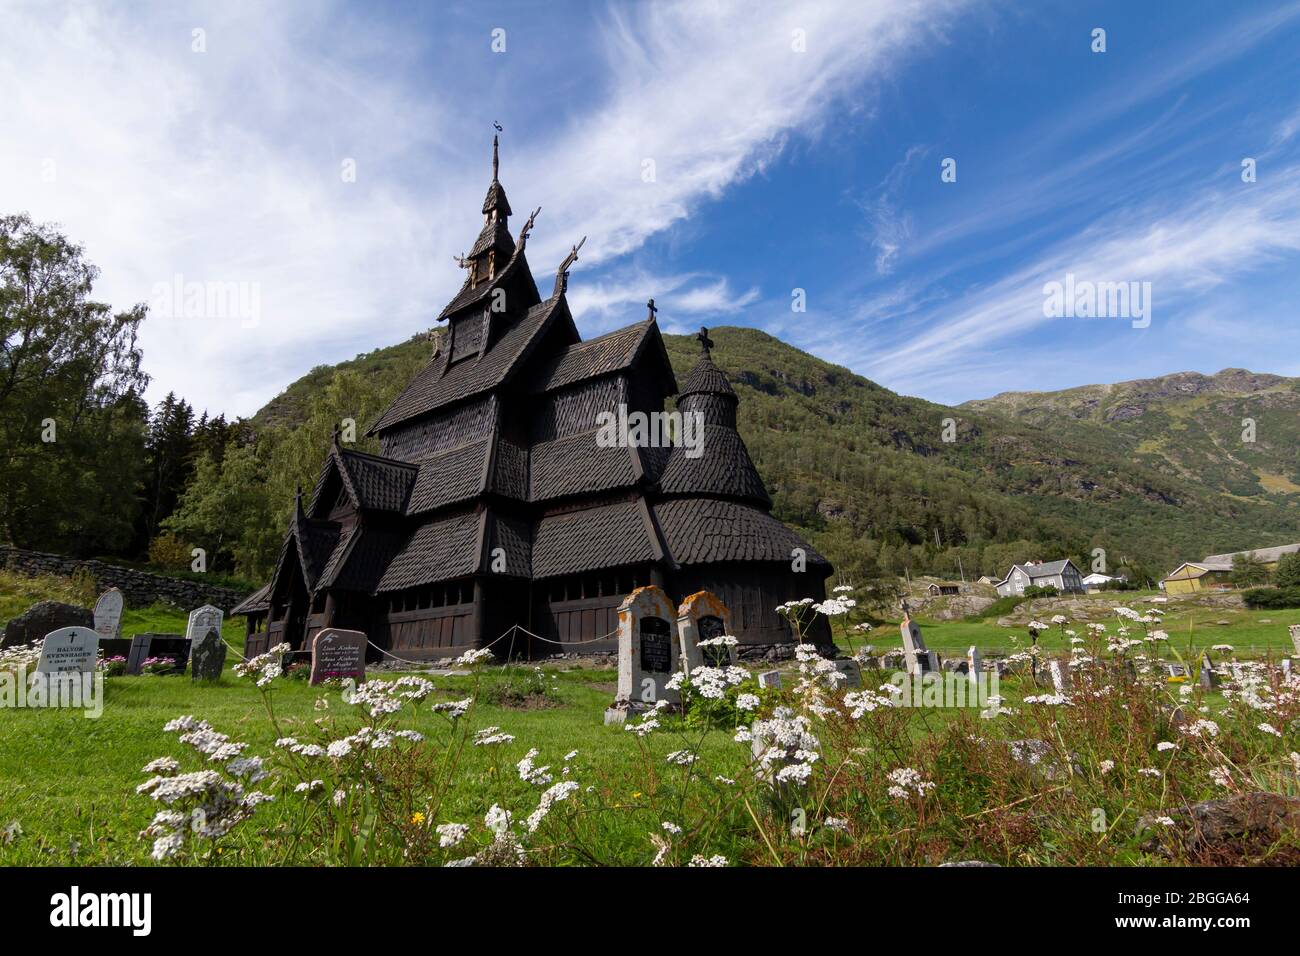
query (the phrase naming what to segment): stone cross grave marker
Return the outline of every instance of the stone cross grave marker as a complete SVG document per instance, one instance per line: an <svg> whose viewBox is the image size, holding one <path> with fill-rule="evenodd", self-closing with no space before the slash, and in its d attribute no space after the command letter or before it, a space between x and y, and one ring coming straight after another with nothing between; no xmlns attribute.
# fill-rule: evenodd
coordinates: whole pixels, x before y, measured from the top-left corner
<svg viewBox="0 0 1300 956"><path fill-rule="evenodd" d="M85 627L73 626L54 631L46 636L38 663L36 674L91 673L95 668L98 654L99 636L95 631Z"/></svg>
<svg viewBox="0 0 1300 956"><path fill-rule="evenodd" d="M219 608L209 605L205 605L190 612L185 636L193 642L205 636L208 630L214 629L220 634L225 613Z"/></svg>
<svg viewBox="0 0 1300 956"><path fill-rule="evenodd" d="M981 656L976 646L969 646L967 654L967 673L968 679L971 684L977 684L982 668L982 663Z"/></svg>
<svg viewBox="0 0 1300 956"><path fill-rule="evenodd" d="M366 635L361 631L327 628L320 631L312 642L310 684L314 686L328 679L353 678L359 683L365 681L365 660L367 640Z"/></svg>
<svg viewBox="0 0 1300 956"><path fill-rule="evenodd" d="M730 617L729 609L717 596L707 591L699 591L687 597L678 608L676 618L680 657L688 676L692 669L700 666L725 667L735 664L737 660L736 648L717 645L700 646L700 642L729 635Z"/></svg>
<svg viewBox="0 0 1300 956"><path fill-rule="evenodd" d="M938 670L938 662L935 653L927 649L919 626L910 617L910 612L905 601L903 605L904 616L900 626L908 673L914 676Z"/></svg>
<svg viewBox="0 0 1300 956"><path fill-rule="evenodd" d="M192 680L216 681L220 679L226 658L227 648L216 628L209 628L204 634L191 642L190 663Z"/></svg>
<svg viewBox="0 0 1300 956"><path fill-rule="evenodd" d="M652 709L662 699L674 704L680 703L680 693L665 686L679 668L680 656L679 642L673 635L674 609L666 593L659 587L652 585L636 588L624 600L618 609L618 677L616 697L605 715L605 724L624 723L630 715Z"/></svg>
<svg viewBox="0 0 1300 956"><path fill-rule="evenodd" d="M122 593L116 588L112 588L102 594L96 603L93 614L95 632L102 638L115 639L120 637L121 617L124 609L124 601Z"/></svg>

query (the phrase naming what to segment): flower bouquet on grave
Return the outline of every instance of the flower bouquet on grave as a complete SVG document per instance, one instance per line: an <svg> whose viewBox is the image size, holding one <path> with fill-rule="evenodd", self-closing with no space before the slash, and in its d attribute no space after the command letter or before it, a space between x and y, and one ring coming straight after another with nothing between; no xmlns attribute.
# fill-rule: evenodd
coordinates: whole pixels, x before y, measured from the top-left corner
<svg viewBox="0 0 1300 956"><path fill-rule="evenodd" d="M175 673L177 669L176 661L172 658L168 657L150 657L145 659L141 667L142 673L158 675L165 675Z"/></svg>
<svg viewBox="0 0 1300 956"><path fill-rule="evenodd" d="M127 665L127 658L121 655L99 658L98 667L106 677L120 676L126 673Z"/></svg>

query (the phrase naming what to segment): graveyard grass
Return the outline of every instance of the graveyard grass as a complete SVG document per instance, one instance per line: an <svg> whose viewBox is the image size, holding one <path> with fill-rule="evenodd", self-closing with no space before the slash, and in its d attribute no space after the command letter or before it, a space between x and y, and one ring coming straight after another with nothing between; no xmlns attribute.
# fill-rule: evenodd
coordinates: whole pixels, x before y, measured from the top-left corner
<svg viewBox="0 0 1300 956"><path fill-rule="evenodd" d="M162 805L135 791L150 775L141 769L159 757L177 757L182 772L216 768L162 725L190 714L267 759L282 757L275 738L334 739L368 724L428 734L427 752L459 754L453 779L440 791L435 767L413 760L410 778L399 781L422 801L370 798L356 779L342 808L321 795L308 816L290 808L309 801L290 792L295 778L261 785L276 796L218 839L190 841L171 861L209 865L381 863L449 863L477 853L480 863L518 863L520 842L528 844L528 861L546 864L927 864L976 858L1006 865L1069 865L1297 863L1300 851L1293 834L1223 849L1181 841L1179 808L1195 801L1260 790L1300 797L1296 694L1270 713L1236 714L1218 692L1185 696L1182 683L1131 691L1123 703L1081 700L1071 708L1021 702L1053 691L1022 676L1002 679L1003 703L1019 712L1013 731L968 709L883 709L810 727L820 739L821 765L808 789L750 779L750 745L734 740L737 691L755 691L750 682L699 708L720 718L716 728L665 716L662 728L643 736L601 723L614 692L615 673L565 663L528 666L479 665L470 676L431 676L435 691L383 723L342 702L339 689L282 676L273 682L274 727L252 680L233 674L233 653L218 684L196 684L187 676L108 677L103 718L87 721L78 711L9 710L0 715L0 864L150 865L153 838L141 835ZM1285 625L1300 622L1300 612L1210 612L1229 626L1194 625L1192 647L1237 643L1279 658L1289 643ZM981 621L925 623L927 646L954 656L973 643L985 651L1024 649L1024 632ZM122 632L184 632L185 613L162 607L126 610ZM983 738L1044 738L1054 753L1026 767ZM764 693L758 716L790 724L797 674L787 672L785 691ZM1188 736L1170 725L1169 710L1181 700L1193 719L1222 721L1223 734ZM467 716L450 724L429 705L472 695L477 699ZM885 624L864 639L879 652L900 647L896 624ZM470 833L459 846L442 847L433 826L464 822ZM505 683L531 689L525 708L494 705ZM551 779L526 781L519 763L535 748ZM490 726L514 737L504 744L475 747L470 735ZM1176 611L1164 623L1174 650L1186 644ZM225 622L224 638L242 653L242 620ZM538 798L567 780L575 785L541 811ZM376 752L394 778L400 777L401 752ZM1068 647L1056 628L1039 642L1052 654ZM668 758L693 750L694 773ZM886 680L881 671L864 671L866 691ZM1284 739L1252 727L1251 719L1280 727ZM534 809L543 816L533 834L523 822ZM493 811L503 806L513 815L505 828ZM1069 762L1066 778L1042 772ZM1217 768L1230 774L1230 785L1218 784ZM799 768L802 757L773 764ZM321 738L315 724L332 725Z"/></svg>

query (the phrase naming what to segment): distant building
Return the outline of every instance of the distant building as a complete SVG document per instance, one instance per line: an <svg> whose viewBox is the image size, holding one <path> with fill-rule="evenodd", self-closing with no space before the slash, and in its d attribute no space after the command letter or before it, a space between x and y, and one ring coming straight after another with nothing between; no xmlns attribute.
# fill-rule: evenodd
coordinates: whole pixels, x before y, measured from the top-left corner
<svg viewBox="0 0 1300 956"><path fill-rule="evenodd" d="M932 596L937 596L956 595L960 593L960 585L953 583L932 583L927 586L927 593Z"/></svg>
<svg viewBox="0 0 1300 956"><path fill-rule="evenodd" d="M1283 555L1300 552L1300 543L1287 545L1207 556L1203 561L1185 562L1164 578L1160 584L1167 594L1184 594L1202 590L1225 590L1233 587L1230 577L1236 557L1252 554L1271 572L1276 569L1278 563Z"/></svg>
<svg viewBox="0 0 1300 956"><path fill-rule="evenodd" d="M996 577L988 575L984 575L979 578L977 583L987 585L995 586L999 583Z"/></svg>
<svg viewBox="0 0 1300 956"><path fill-rule="evenodd" d="M1095 572L1084 577L1082 581L1085 588L1089 593L1094 593L1098 592L1102 589L1102 585L1115 581L1126 581L1127 579L1123 576L1113 576Z"/></svg>
<svg viewBox="0 0 1300 956"><path fill-rule="evenodd" d="M1042 587L1055 586L1060 593L1085 593L1083 578L1078 568L1068 559L1049 562L1030 562L1014 565L1003 579L995 585L999 595L1005 597L1022 595L1027 587L1032 586Z"/></svg>

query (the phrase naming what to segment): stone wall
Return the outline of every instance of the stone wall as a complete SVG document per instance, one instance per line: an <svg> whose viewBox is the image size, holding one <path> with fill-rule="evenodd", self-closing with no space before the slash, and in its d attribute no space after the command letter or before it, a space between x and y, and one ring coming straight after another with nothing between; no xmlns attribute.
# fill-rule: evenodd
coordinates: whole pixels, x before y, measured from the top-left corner
<svg viewBox="0 0 1300 956"><path fill-rule="evenodd" d="M28 575L44 574L70 577L82 570L93 577L100 591L115 587L122 591L128 606L138 608L162 601L187 610L205 604L211 604L228 611L248 596L247 592L186 579L174 578L115 565L92 559L77 559L54 554L0 546L0 567Z"/></svg>

